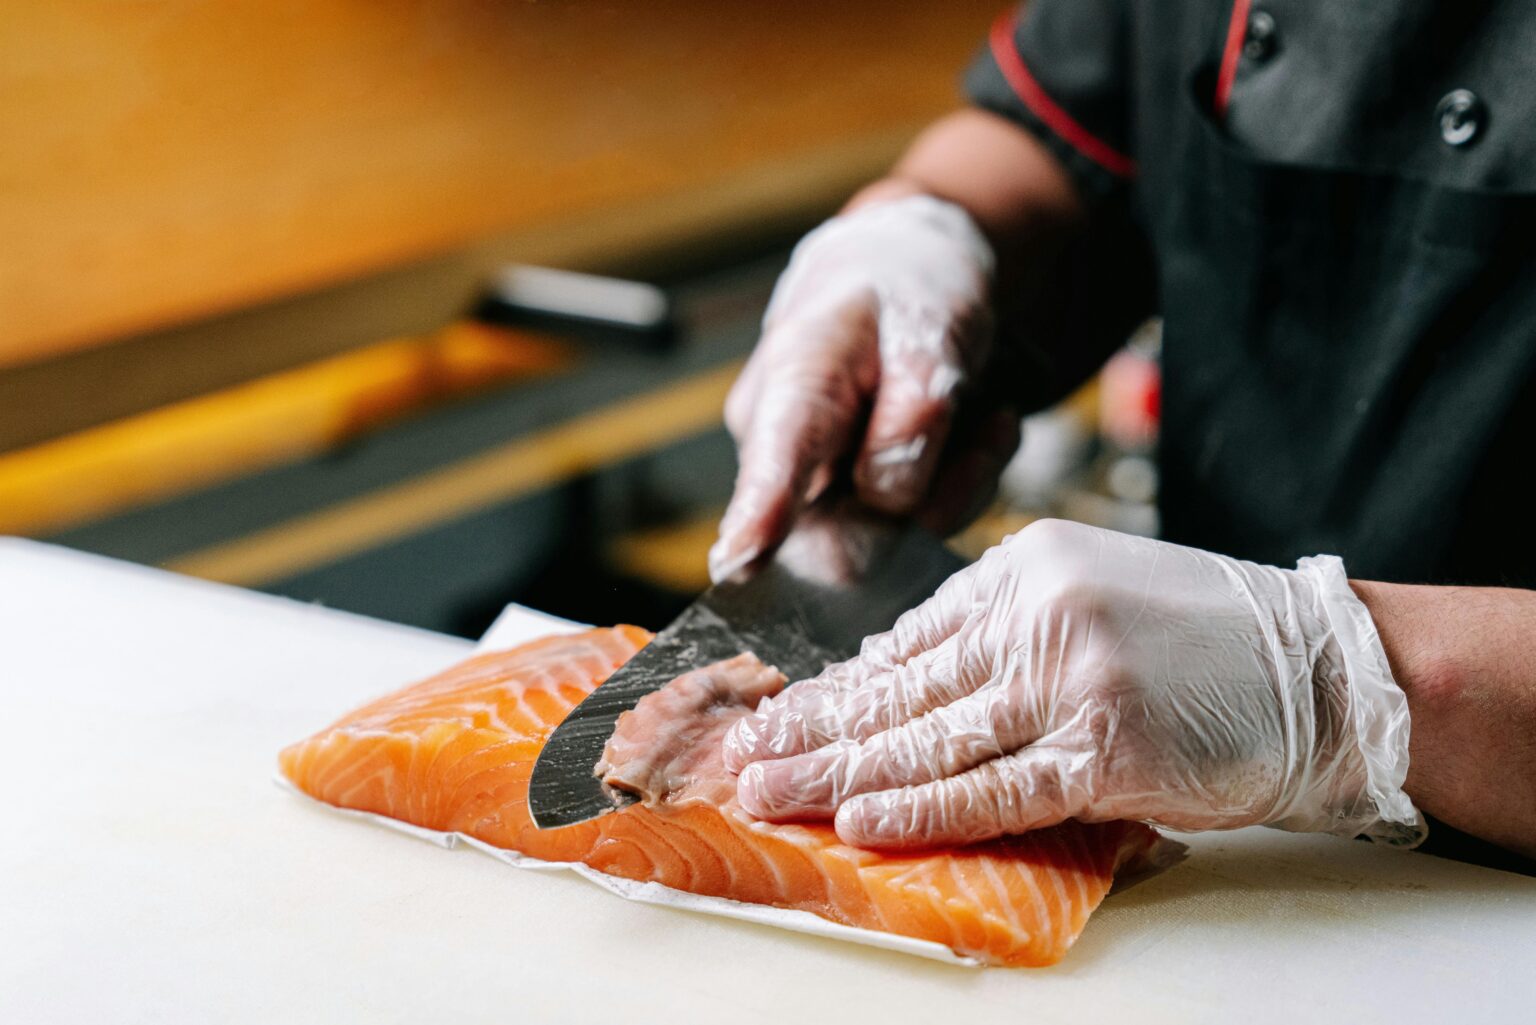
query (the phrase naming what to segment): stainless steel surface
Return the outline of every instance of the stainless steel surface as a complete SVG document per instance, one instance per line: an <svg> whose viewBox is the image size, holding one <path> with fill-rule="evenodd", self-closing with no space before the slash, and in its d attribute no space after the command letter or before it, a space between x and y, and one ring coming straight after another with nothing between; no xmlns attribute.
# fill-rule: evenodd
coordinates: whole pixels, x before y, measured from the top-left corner
<svg viewBox="0 0 1536 1025"><path fill-rule="evenodd" d="M529 802L533 820L542 829L582 822L620 807L632 800L603 786L593 772L619 716L645 696L686 672L749 651L796 681L816 675L826 666L856 654L863 637L889 629L901 614L924 600L963 563L934 537L917 529L820 512L808 518L770 563L746 583L726 582L708 590L636 656L582 702L552 734L535 765L530 779Z"/></svg>

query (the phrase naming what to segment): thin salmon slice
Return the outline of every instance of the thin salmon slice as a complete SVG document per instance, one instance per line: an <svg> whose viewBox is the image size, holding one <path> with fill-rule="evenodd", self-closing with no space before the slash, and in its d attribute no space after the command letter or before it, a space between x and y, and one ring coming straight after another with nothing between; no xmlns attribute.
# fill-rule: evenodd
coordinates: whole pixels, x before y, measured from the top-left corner
<svg viewBox="0 0 1536 1025"><path fill-rule="evenodd" d="M719 755L719 738L734 716L727 701L697 696L718 691L718 679L696 680L669 699L704 711L710 722L700 730L681 726L668 733L666 750L650 763L607 767L610 780L644 792L648 800L588 822L543 832L533 825L526 801L532 763L553 729L586 695L651 639L644 629L622 626L541 640L470 659L441 674L367 704L279 755L282 772L305 793L335 806L375 813L434 830L464 833L491 845L546 860L584 863L605 873L701 894L810 912L835 922L938 942L965 956L1000 966L1042 966L1063 958L1123 867L1148 860L1161 842L1156 832L1135 823L1067 825L967 847L895 856L844 846L827 824L777 825L754 820L738 807ZM753 687L769 691L783 680L755 660L732 667ZM634 750L643 722L620 727L608 755Z"/></svg>

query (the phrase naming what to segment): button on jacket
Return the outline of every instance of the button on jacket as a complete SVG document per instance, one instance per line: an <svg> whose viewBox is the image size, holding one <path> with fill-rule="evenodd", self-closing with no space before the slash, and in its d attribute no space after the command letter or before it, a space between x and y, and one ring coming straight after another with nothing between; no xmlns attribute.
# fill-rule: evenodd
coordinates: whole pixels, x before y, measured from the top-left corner
<svg viewBox="0 0 1536 1025"><path fill-rule="evenodd" d="M1524 502L1536 438L1536 3L1349 0L1037 0L1000 20L966 79L973 102L1025 126L1063 161L1097 212L1143 240L1149 298L1138 312L1163 315L1165 379L1161 509L1166 539L1281 565L1320 551L1341 554L1357 578L1536 586L1536 531ZM1118 340L1085 327L1073 345L1104 350ZM1139 295L1109 276L1092 287Z"/></svg>

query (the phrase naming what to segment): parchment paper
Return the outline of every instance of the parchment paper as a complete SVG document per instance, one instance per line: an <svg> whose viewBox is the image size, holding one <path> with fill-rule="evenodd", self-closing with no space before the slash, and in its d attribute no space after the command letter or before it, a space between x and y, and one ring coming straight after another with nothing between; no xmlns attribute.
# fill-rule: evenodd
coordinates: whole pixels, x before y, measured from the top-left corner
<svg viewBox="0 0 1536 1025"><path fill-rule="evenodd" d="M939 943L834 923L805 911L789 910L679 891L653 882L640 882L603 874L584 864L544 861L492 846L462 833L431 830L385 816L332 806L312 799L279 774L277 783L292 793L335 814L367 821L432 843L448 850L463 846L479 851L515 868L538 871L569 871L627 900L747 921L808 934L901 952L949 964L976 967L981 962L959 955ZM475 653L506 649L548 635L581 631L589 627L512 604L502 613L476 646Z"/></svg>

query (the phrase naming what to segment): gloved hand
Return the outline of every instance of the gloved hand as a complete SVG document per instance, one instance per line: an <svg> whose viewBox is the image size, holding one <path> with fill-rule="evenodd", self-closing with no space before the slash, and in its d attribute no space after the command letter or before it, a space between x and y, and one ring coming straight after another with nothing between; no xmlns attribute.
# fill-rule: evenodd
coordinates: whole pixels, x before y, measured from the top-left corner
<svg viewBox="0 0 1536 1025"><path fill-rule="evenodd" d="M750 814L774 821L833 818L843 841L866 848L965 843L1052 825L1063 820L1142 820L1185 831L1259 824L1416 844L1423 836L1422 820L1401 788L1408 766L1409 714L1367 610L1352 592L1338 558L1319 555L1289 571L1063 521L1040 521L993 548L885 634L868 639L859 656L767 701L726 735L726 762L737 772L739 801Z"/></svg>
<svg viewBox="0 0 1536 1025"><path fill-rule="evenodd" d="M927 495L963 386L988 357L991 340L989 291L994 259L987 241L962 208L923 194L875 202L830 220L802 239L778 282L765 315L763 336L726 402L725 419L739 446L740 467L735 490L710 557L711 574L718 582L767 554L785 538L801 508L850 454L857 497L873 509L898 515L916 512ZM1016 412L981 424L977 453L946 458L946 470L956 475L956 485L943 489L951 506L968 505L966 493L989 487L1018 442ZM956 510L951 519L962 519L968 510Z"/></svg>

